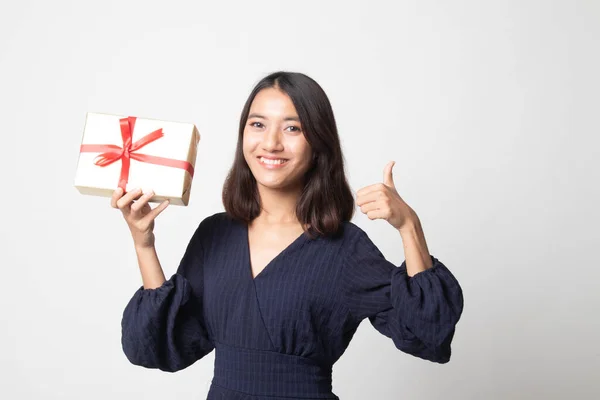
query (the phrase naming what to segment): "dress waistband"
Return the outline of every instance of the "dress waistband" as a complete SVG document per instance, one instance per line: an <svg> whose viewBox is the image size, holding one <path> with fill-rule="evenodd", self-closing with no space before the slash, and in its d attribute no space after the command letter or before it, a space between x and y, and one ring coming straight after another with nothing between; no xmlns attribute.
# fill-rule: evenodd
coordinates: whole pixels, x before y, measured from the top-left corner
<svg viewBox="0 0 600 400"><path fill-rule="evenodd" d="M216 342L215 347L215 365L213 383L228 389L246 393L250 395L321 399L338 399L332 392L332 367L322 366L307 358L270 351L241 348L234 347Z"/></svg>

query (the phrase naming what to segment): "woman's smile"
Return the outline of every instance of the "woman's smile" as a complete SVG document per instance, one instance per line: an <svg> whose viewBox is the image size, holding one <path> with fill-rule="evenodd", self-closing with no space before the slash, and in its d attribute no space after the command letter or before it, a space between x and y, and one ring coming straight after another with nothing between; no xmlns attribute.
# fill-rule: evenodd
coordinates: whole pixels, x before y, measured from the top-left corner
<svg viewBox="0 0 600 400"><path fill-rule="evenodd" d="M258 158L259 164L265 168L270 169L277 169L281 168L287 164L288 160L284 159L272 159L259 156Z"/></svg>

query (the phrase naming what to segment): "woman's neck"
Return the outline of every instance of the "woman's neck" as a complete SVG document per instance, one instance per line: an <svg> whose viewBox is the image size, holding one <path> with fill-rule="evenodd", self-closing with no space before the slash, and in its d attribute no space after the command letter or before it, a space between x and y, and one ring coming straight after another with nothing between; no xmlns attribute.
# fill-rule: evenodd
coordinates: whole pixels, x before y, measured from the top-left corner
<svg viewBox="0 0 600 400"><path fill-rule="evenodd" d="M261 213L256 219L260 222L269 225L279 225L296 224L298 223L298 219L296 215L296 208L297 202L300 192L299 190L286 192L279 190L271 190L263 187L262 190L259 190L261 201Z"/></svg>

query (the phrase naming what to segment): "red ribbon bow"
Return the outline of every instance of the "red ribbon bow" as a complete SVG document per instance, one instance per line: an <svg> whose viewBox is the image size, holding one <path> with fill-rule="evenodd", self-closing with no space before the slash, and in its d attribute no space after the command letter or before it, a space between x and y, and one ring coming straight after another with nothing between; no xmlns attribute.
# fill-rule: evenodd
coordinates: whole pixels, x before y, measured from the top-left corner
<svg viewBox="0 0 600 400"><path fill-rule="evenodd" d="M165 136L161 128L146 135L132 144L132 134L134 129L136 117L129 117L119 119L123 143L123 147L110 144L82 144L80 148L80 152L105 152L96 156L94 164L103 167L107 166L119 160L122 160L121 170L118 187L122 188L125 193L129 176L130 162L131 159L153 164L173 167L183 169L189 172L193 178L194 168L188 161L184 161L137 153L135 152L150 143Z"/></svg>

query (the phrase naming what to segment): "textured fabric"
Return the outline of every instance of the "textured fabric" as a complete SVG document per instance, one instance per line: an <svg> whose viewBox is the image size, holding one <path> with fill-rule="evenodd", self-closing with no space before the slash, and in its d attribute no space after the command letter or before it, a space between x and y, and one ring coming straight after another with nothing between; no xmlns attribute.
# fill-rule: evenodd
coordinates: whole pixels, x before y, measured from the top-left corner
<svg viewBox="0 0 600 400"><path fill-rule="evenodd" d="M205 218L193 234L176 273L160 287L153 289L138 288L125 308L122 321L122 347L132 364L173 372L184 369L215 349L215 371L207 400L225 399L242 400L339 399L332 391L332 367L344 352L361 322L366 318L381 333L390 338L398 349L408 354L438 363L448 362L451 354L451 342L463 308L462 289L452 273L432 255L433 267L408 278L405 261L399 268L387 261L363 230L351 222L344 223L343 230L338 237L310 239L303 233L278 255L253 280L250 263L247 225L230 218L223 212Z"/></svg>

